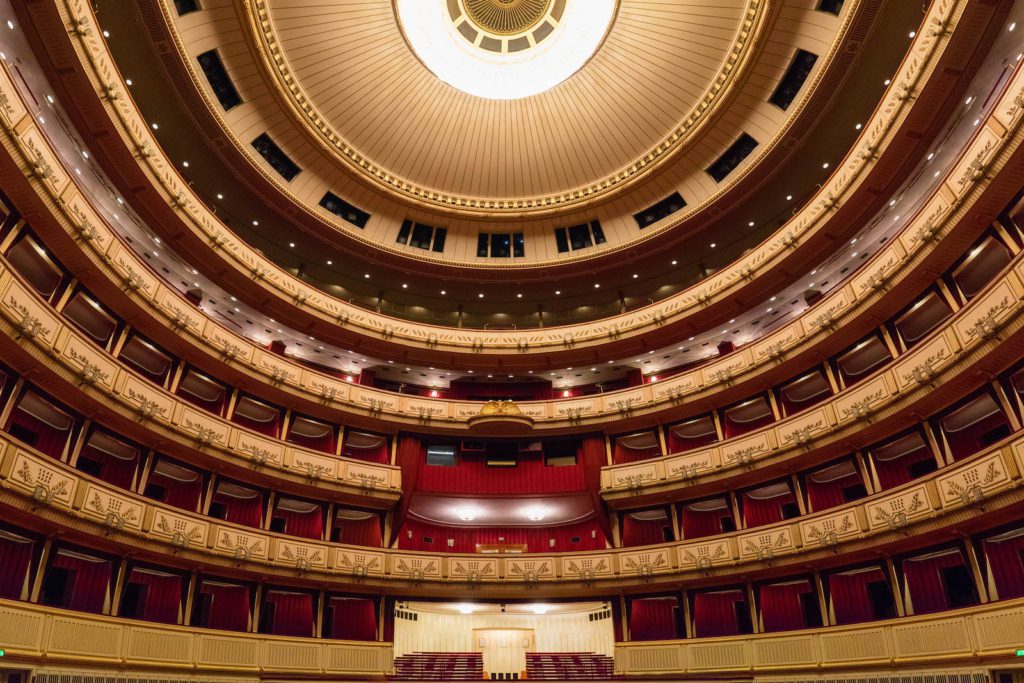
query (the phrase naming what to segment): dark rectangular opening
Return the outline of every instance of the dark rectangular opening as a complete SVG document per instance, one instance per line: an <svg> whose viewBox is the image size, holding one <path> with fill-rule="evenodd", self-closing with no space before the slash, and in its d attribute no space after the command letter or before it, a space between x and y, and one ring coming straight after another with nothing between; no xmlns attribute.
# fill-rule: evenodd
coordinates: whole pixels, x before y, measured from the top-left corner
<svg viewBox="0 0 1024 683"><path fill-rule="evenodd" d="M477 257L487 258L489 252L490 235L486 233L481 233L478 236Z"/></svg>
<svg viewBox="0 0 1024 683"><path fill-rule="evenodd" d="M580 225L571 226L568 228L570 244L573 250L577 250L593 246L593 242L588 224L582 224Z"/></svg>
<svg viewBox="0 0 1024 683"><path fill-rule="evenodd" d="M273 169L289 183L301 170L265 132L252 141L252 146L267 162Z"/></svg>
<svg viewBox="0 0 1024 683"><path fill-rule="evenodd" d="M842 495L844 502L852 502L858 500L867 496L867 491L865 485L859 482L858 483L847 486L842 489Z"/></svg>
<svg viewBox="0 0 1024 683"><path fill-rule="evenodd" d="M977 599L975 585L968 567L962 564L957 566L946 567L939 570L947 605L954 609L973 605L977 603Z"/></svg>
<svg viewBox="0 0 1024 683"><path fill-rule="evenodd" d="M511 254L511 238L509 234L491 234L491 244L490 255L493 257L509 257Z"/></svg>
<svg viewBox="0 0 1024 683"><path fill-rule="evenodd" d="M123 588L120 607L120 616L124 617L137 619L142 618L146 595L147 590L147 586L138 583L126 582Z"/></svg>
<svg viewBox="0 0 1024 683"><path fill-rule="evenodd" d="M433 235L433 226L415 223L413 227L410 245L411 246L426 250L430 248Z"/></svg>
<svg viewBox="0 0 1024 683"><path fill-rule="evenodd" d="M198 4L195 0L174 0L174 5L179 16L199 10Z"/></svg>
<svg viewBox="0 0 1024 683"><path fill-rule="evenodd" d="M447 229L445 228L439 227L435 229L432 251L438 253L443 253L445 246Z"/></svg>
<svg viewBox="0 0 1024 683"><path fill-rule="evenodd" d="M937 470L937 464L933 457L913 463L908 467L908 471L911 477L915 479L931 473Z"/></svg>
<svg viewBox="0 0 1024 683"><path fill-rule="evenodd" d="M792 519L800 515L799 507L796 502L783 503L780 507L783 520L784 519Z"/></svg>
<svg viewBox="0 0 1024 683"><path fill-rule="evenodd" d="M370 217L370 214L354 206L333 193L328 191L320 201L320 206L333 214L354 225L362 229L365 227Z"/></svg>
<svg viewBox="0 0 1024 683"><path fill-rule="evenodd" d="M758 142L746 133L742 133L738 139L707 169L707 173L717 182L721 182L758 146Z"/></svg>
<svg viewBox="0 0 1024 683"><path fill-rule="evenodd" d="M876 620L892 618L896 616L895 606L889 584L885 581L876 581L867 584L868 598L871 606L873 617Z"/></svg>
<svg viewBox="0 0 1024 683"><path fill-rule="evenodd" d="M685 207L686 203L678 192L674 192L673 194L652 205L646 209L634 215L640 229L643 229L662 220L667 217Z"/></svg>
<svg viewBox="0 0 1024 683"><path fill-rule="evenodd" d="M594 241L595 244L602 244L606 242L606 239L600 221L595 219L596 220L591 221L590 226Z"/></svg>
<svg viewBox="0 0 1024 683"><path fill-rule="evenodd" d="M557 228L555 231L556 245L559 253L565 253L569 251L569 245L566 228Z"/></svg>
<svg viewBox="0 0 1024 683"><path fill-rule="evenodd" d="M518 258L526 256L525 255L524 233L513 233L513 256Z"/></svg>
<svg viewBox="0 0 1024 683"><path fill-rule="evenodd" d="M229 110L240 104L242 100L229 75L217 51L213 49L198 55L197 60L214 94L225 111Z"/></svg>
<svg viewBox="0 0 1024 683"><path fill-rule="evenodd" d="M823 625L821 612L818 602L816 593L810 592L800 593L799 597L804 618L804 623L806 627L811 628L820 627Z"/></svg>
<svg viewBox="0 0 1024 683"><path fill-rule="evenodd" d="M801 49L796 54L769 100L773 104L784 110L788 109L806 80L817 60L817 55Z"/></svg>
<svg viewBox="0 0 1024 683"><path fill-rule="evenodd" d="M752 620L749 607L746 600L739 600L734 603L734 607L736 615L736 621L739 634L748 634L753 632Z"/></svg>
<svg viewBox="0 0 1024 683"><path fill-rule="evenodd" d="M818 10L838 16L842 9L845 0L821 0L818 6Z"/></svg>
<svg viewBox="0 0 1024 683"><path fill-rule="evenodd" d="M406 219L401 225L396 240L397 243L404 244L408 244L410 234L412 227L412 222Z"/></svg>

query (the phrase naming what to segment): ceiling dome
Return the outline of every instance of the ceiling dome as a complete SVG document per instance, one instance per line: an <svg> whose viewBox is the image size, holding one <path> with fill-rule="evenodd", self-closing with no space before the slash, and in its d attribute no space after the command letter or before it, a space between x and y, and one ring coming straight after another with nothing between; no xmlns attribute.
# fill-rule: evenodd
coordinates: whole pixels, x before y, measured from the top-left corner
<svg viewBox="0 0 1024 683"><path fill-rule="evenodd" d="M465 93L481 98L498 100L519 99L535 95L556 86L584 66L601 44L614 19L617 0L588 0L586 4L564 0L449 0L445 3L419 0L394 0L397 15L404 34L413 52L426 67L442 81Z"/></svg>

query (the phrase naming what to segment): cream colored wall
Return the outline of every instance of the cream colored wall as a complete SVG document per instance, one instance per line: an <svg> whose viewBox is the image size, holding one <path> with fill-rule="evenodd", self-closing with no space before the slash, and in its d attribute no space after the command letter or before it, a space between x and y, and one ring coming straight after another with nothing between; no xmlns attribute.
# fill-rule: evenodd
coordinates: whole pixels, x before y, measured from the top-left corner
<svg viewBox="0 0 1024 683"><path fill-rule="evenodd" d="M614 657L613 619L590 621L586 612L538 615L528 614L469 614L428 612L411 609L419 614L418 620L396 619L394 637L395 657L414 652L468 652L475 651L472 635L474 629L533 629L536 637L535 652L594 652Z"/></svg>

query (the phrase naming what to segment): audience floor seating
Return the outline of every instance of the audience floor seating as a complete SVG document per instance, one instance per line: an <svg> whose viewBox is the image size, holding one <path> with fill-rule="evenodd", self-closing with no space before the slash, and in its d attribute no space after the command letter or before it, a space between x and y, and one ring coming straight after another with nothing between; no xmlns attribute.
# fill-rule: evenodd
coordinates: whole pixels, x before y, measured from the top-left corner
<svg viewBox="0 0 1024 683"><path fill-rule="evenodd" d="M483 679L483 658L481 653L447 653L426 652L404 655L395 659L395 674L392 680L415 681L479 681Z"/></svg>
<svg viewBox="0 0 1024 683"><path fill-rule="evenodd" d="M527 678L531 680L563 681L586 680L611 680L615 678L613 658L603 655L591 653L527 653Z"/></svg>

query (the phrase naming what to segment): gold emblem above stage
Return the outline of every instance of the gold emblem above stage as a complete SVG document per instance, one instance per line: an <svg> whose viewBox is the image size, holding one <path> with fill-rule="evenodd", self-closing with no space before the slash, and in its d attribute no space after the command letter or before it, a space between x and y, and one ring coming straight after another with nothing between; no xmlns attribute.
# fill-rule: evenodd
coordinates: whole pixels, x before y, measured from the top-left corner
<svg viewBox="0 0 1024 683"><path fill-rule="evenodd" d="M516 403L512 401L488 401L481 408L478 414L467 419L470 431L481 431L485 430L489 433L498 435L507 434L520 434L533 430L534 420L523 413Z"/></svg>

